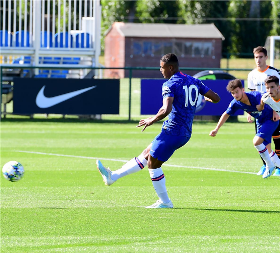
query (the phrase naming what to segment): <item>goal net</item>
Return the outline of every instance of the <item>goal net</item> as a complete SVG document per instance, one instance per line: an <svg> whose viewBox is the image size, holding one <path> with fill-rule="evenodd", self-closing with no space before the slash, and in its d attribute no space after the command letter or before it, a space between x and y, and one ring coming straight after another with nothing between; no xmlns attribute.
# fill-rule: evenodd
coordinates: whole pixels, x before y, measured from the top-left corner
<svg viewBox="0 0 280 253"><path fill-rule="evenodd" d="M280 69L280 36L271 36L266 38L265 46L268 52L268 55L269 65L274 67L278 69Z"/></svg>

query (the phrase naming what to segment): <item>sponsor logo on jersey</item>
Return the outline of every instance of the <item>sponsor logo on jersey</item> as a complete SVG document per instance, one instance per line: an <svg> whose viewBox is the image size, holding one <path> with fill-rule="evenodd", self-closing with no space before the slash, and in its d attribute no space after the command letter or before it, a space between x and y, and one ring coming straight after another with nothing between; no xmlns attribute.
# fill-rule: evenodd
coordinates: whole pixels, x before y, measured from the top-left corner
<svg viewBox="0 0 280 253"><path fill-rule="evenodd" d="M165 86L164 88L163 86L162 96L164 96L170 93L171 93L171 91L169 87Z"/></svg>

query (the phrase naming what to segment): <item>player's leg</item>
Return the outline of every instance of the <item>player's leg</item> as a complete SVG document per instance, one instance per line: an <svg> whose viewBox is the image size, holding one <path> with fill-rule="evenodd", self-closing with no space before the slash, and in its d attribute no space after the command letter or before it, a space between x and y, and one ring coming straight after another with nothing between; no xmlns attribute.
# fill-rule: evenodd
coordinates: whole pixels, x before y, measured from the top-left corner
<svg viewBox="0 0 280 253"><path fill-rule="evenodd" d="M259 124L257 120L258 129L257 133L253 140L254 145L257 150L266 163L266 169L264 173L263 174L263 178L266 178L270 176L275 167L278 163L279 158L272 153L272 158L269 153L271 153L271 147L270 143L271 143L272 134L278 126L278 122L275 122L271 120L269 120L261 124Z"/></svg>
<svg viewBox="0 0 280 253"><path fill-rule="evenodd" d="M156 203L152 205L147 207L148 208L170 208L174 207L168 195L166 187L166 181L165 176L162 170L161 166L164 162L159 160L155 158L154 158L150 155L149 154L148 164L149 172L152 182L154 188L156 192L159 199Z"/></svg>
<svg viewBox="0 0 280 253"><path fill-rule="evenodd" d="M161 167L163 163L167 161L171 157L175 150L181 147L187 143L190 138L188 137L184 137L178 136L168 135L163 132L161 132L153 141L148 160L148 166L151 179L155 190L159 198L159 199L156 203L146 208L172 208L173 205L168 195L166 187L166 179Z"/></svg>
<svg viewBox="0 0 280 253"><path fill-rule="evenodd" d="M262 159L263 165L262 166L257 174L258 175L263 175L263 174L266 169L266 164L262 157L260 155L261 161ZM258 129L256 121L254 122L255 126L255 133L257 133L257 127Z"/></svg>
<svg viewBox="0 0 280 253"><path fill-rule="evenodd" d="M264 142L264 139L258 136L255 136L253 140L253 143L256 149L258 150L259 154L265 162L268 167L269 168L274 167L274 165L270 157L269 152L267 149L266 145L262 142Z"/></svg>
<svg viewBox="0 0 280 253"><path fill-rule="evenodd" d="M275 131L274 130L273 136L272 136L275 147L275 151L276 155L280 158L280 123ZM276 170L274 174L274 176L280 176L280 168L277 166Z"/></svg>
<svg viewBox="0 0 280 253"><path fill-rule="evenodd" d="M112 172L112 180L116 181L117 180L122 177L135 173L142 170L147 164L147 160L149 153L151 145L151 144L137 157L135 157L125 164L119 169L115 171Z"/></svg>
<svg viewBox="0 0 280 253"><path fill-rule="evenodd" d="M109 186L119 179L120 178L128 175L142 170L147 164L147 159L150 150L151 144L137 157L135 157L122 166L121 168L115 171L111 171L109 168L105 168L99 160L96 161L97 167L103 178L104 183Z"/></svg>
<svg viewBox="0 0 280 253"><path fill-rule="evenodd" d="M280 160L276 153L271 149L271 143L270 143L266 145L267 148L271 159L276 169L277 167L279 170L280 164ZM267 141L264 141L264 145L266 142Z"/></svg>

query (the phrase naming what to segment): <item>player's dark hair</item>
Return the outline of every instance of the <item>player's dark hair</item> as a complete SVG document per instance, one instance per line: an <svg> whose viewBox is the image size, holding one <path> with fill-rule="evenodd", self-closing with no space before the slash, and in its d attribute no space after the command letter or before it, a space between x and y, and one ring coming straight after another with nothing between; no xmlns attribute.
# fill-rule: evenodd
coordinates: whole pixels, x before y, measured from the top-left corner
<svg viewBox="0 0 280 253"><path fill-rule="evenodd" d="M229 82L226 88L229 92L231 92L235 89L237 88L241 88L242 90L243 86L242 83L240 79L236 79L229 81Z"/></svg>
<svg viewBox="0 0 280 253"><path fill-rule="evenodd" d="M265 56L267 56L267 49L265 47L259 46L253 49L253 51L254 55L256 53L264 53Z"/></svg>
<svg viewBox="0 0 280 253"><path fill-rule="evenodd" d="M278 77L274 76L269 76L265 79L265 83L267 84L270 83L275 82L276 85L279 86L279 81Z"/></svg>
<svg viewBox="0 0 280 253"><path fill-rule="evenodd" d="M169 54L165 54L164 57L163 55L160 61L174 66L175 67L179 67L179 63L178 59L176 55L172 53L167 53Z"/></svg>

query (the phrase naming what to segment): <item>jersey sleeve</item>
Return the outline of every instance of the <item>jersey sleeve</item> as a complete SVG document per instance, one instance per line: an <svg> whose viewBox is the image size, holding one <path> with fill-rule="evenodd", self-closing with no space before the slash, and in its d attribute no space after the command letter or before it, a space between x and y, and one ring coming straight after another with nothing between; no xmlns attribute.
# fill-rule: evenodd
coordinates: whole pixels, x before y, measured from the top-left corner
<svg viewBox="0 0 280 253"><path fill-rule="evenodd" d="M269 98L269 93L265 93L265 95L264 93L261 99L264 103L267 103L267 101Z"/></svg>
<svg viewBox="0 0 280 253"><path fill-rule="evenodd" d="M174 93L173 89L174 89L173 85L168 83L169 82L165 82L162 87L162 96L163 98L168 97L174 97Z"/></svg>
<svg viewBox="0 0 280 253"><path fill-rule="evenodd" d="M280 81L280 71L278 70L276 74L276 78L277 76Z"/></svg>
<svg viewBox="0 0 280 253"><path fill-rule="evenodd" d="M226 112L228 115L232 115L239 109L236 103L235 104L236 100L234 100L236 99L232 100L227 109Z"/></svg>
<svg viewBox="0 0 280 253"><path fill-rule="evenodd" d="M210 88L206 86L199 80L198 80L200 88L200 93L201 95L205 95L210 89Z"/></svg>
<svg viewBox="0 0 280 253"><path fill-rule="evenodd" d="M252 75L253 75L252 72L252 70L248 75L248 80L247 81L248 85L248 89L253 90L257 89L256 88L253 82Z"/></svg>

